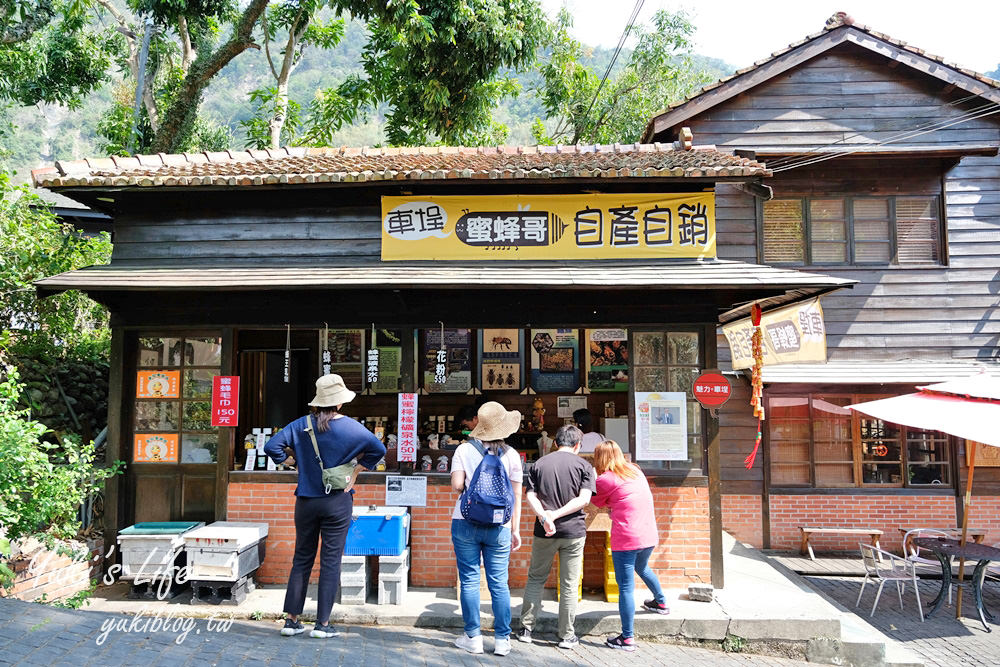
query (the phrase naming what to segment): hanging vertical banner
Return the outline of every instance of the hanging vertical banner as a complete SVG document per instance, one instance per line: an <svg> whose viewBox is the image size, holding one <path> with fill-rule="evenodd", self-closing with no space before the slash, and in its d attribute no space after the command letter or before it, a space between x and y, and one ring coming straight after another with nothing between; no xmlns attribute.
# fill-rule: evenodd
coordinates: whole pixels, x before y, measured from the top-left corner
<svg viewBox="0 0 1000 667"><path fill-rule="evenodd" d="M479 333L478 364L480 371L479 381L481 390L520 391L523 385L524 349L524 332L520 329L482 329Z"/></svg>
<svg viewBox="0 0 1000 667"><path fill-rule="evenodd" d="M792 363L825 362L827 358L824 317L819 297L764 313L760 319L762 362L764 366ZM737 370L754 367L753 340L755 327L750 317L723 325L722 331L726 338L732 354L732 369Z"/></svg>
<svg viewBox="0 0 1000 667"><path fill-rule="evenodd" d="M714 258L716 254L715 204L713 192L635 193L550 195L448 196L382 196L381 260L524 260L642 258Z"/></svg>
<svg viewBox="0 0 1000 667"><path fill-rule="evenodd" d="M416 462L417 458L418 442L418 396L414 393L400 393L398 399L398 429L397 460L401 462Z"/></svg>
<svg viewBox="0 0 1000 667"><path fill-rule="evenodd" d="M372 349L368 350L369 372L371 367L372 359L371 350L377 351L374 356L377 379L374 383L369 383L376 393L397 393L401 391L402 373L402 357L404 333L401 329L375 329L374 339L371 343Z"/></svg>
<svg viewBox="0 0 1000 667"><path fill-rule="evenodd" d="M687 415L686 394L682 392L635 392L634 396L636 421L635 420L636 460L688 460Z"/></svg>
<svg viewBox="0 0 1000 667"><path fill-rule="evenodd" d="M365 374L364 337L364 329L320 329L322 355L321 362L321 375L333 373L341 375L347 387L353 389L358 390L363 387L363 379ZM323 337L325 332L326 345L323 349Z"/></svg>
<svg viewBox="0 0 1000 667"><path fill-rule="evenodd" d="M629 390L629 362L627 329L586 329L587 358L587 386L593 392L624 392Z"/></svg>
<svg viewBox="0 0 1000 667"><path fill-rule="evenodd" d="M234 427L238 424L239 414L239 376L213 376L211 423L212 427Z"/></svg>
<svg viewBox="0 0 1000 667"><path fill-rule="evenodd" d="M134 435L133 462L140 463L178 463L178 435L175 433L169 434L138 434Z"/></svg>
<svg viewBox="0 0 1000 667"><path fill-rule="evenodd" d="M579 374L580 359L579 348L579 329L531 329L530 333L531 347L531 373L530 386L537 392L546 392L569 393L576 391L580 387Z"/></svg>
<svg viewBox="0 0 1000 667"><path fill-rule="evenodd" d="M180 371L163 370L137 371L136 398L179 398Z"/></svg>
<svg viewBox="0 0 1000 667"><path fill-rule="evenodd" d="M287 329L286 334L286 346L284 351L283 382L287 384L290 382L290 366L291 350L290 329L290 325L286 325Z"/></svg>
<svg viewBox="0 0 1000 667"><path fill-rule="evenodd" d="M442 342L440 329L428 329L424 331L423 367L424 375L424 390L429 393L467 393L471 388L471 329L454 329L444 328L444 341ZM447 376L444 383L435 382L438 353L442 348L447 351Z"/></svg>

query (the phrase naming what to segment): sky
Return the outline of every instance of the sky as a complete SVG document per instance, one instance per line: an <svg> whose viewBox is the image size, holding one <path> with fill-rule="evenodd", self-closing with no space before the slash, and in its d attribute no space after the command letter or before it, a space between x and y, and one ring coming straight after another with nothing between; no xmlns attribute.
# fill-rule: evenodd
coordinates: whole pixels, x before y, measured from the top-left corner
<svg viewBox="0 0 1000 667"><path fill-rule="evenodd" d="M838 11L846 11L859 23L965 67L984 73L996 69L1000 63L1000 0L952 0L946 3L923 0L878 0L829 2L825 0L680 0L645 0L638 21L648 24L656 9L687 10L697 28L694 51L702 55L719 58L738 68L749 65L773 52L822 29L827 18ZM541 0L550 16L565 4L574 16L574 36L585 44L613 47L617 44L635 0Z"/></svg>

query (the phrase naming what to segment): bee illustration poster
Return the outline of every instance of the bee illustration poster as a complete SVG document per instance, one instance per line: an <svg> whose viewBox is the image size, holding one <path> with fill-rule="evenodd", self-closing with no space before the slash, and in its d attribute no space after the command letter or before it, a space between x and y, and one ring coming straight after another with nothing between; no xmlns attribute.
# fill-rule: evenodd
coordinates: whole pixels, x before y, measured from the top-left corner
<svg viewBox="0 0 1000 667"><path fill-rule="evenodd" d="M463 196L382 197L381 260L518 260L660 258L716 258L714 192L682 193Z"/></svg>
<svg viewBox="0 0 1000 667"><path fill-rule="evenodd" d="M424 390L429 393L466 393L472 388L471 329L444 329L444 340L442 344L440 329L425 329L423 352ZM446 380L443 384L434 382L438 351L442 348L446 350L447 356Z"/></svg>
<svg viewBox="0 0 1000 667"><path fill-rule="evenodd" d="M537 392L572 393L580 387L579 370L581 362L579 351L579 329L531 329L530 334L531 362L531 374L530 385Z"/></svg>
<svg viewBox="0 0 1000 667"><path fill-rule="evenodd" d="M179 398L180 371L174 370L137 371L136 398Z"/></svg>
<svg viewBox="0 0 1000 667"><path fill-rule="evenodd" d="M478 363L480 370L480 388L485 391L520 391L523 385L522 381L524 364L524 332L520 329L482 329L479 333L479 342Z"/></svg>
<svg viewBox="0 0 1000 667"><path fill-rule="evenodd" d="M406 335L403 330L395 329L384 329L378 328L376 332L375 339L372 343L372 347L378 350L378 378L370 387L377 393L399 393L402 389L402 356L404 341Z"/></svg>
<svg viewBox="0 0 1000 667"><path fill-rule="evenodd" d="M134 436L133 463L178 463L178 434L137 434Z"/></svg>
<svg viewBox="0 0 1000 667"><path fill-rule="evenodd" d="M326 349L322 348L323 328L320 332L321 354L321 374L335 373L341 375L347 387L356 391L363 387L364 366L363 362L365 338L363 329L327 329Z"/></svg>
<svg viewBox="0 0 1000 667"><path fill-rule="evenodd" d="M629 390L629 358L627 329L586 329L587 356L587 386L593 392L623 392Z"/></svg>

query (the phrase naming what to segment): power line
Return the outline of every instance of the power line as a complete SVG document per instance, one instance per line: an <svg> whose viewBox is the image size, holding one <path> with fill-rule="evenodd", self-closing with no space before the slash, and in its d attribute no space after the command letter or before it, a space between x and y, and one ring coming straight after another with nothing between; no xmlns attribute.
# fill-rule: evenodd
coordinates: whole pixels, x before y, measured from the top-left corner
<svg viewBox="0 0 1000 667"><path fill-rule="evenodd" d="M591 102L581 120L586 121L589 117L592 110L614 66L627 38L631 31L644 3L644 0L637 0L635 5L606 70L602 78Z"/></svg>

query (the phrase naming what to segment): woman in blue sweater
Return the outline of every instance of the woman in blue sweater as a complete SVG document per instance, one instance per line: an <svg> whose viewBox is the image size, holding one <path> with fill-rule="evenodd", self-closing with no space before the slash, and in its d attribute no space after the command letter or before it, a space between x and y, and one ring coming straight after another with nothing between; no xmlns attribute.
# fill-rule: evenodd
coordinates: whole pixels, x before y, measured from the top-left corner
<svg viewBox="0 0 1000 667"><path fill-rule="evenodd" d="M310 405L313 409L311 414L292 421L265 444L265 452L277 463L299 463L294 516L296 531L295 550L283 610L288 616L281 634L289 637L304 632L305 628L298 620L303 608L312 567L316 557L319 539L322 535L316 625L309 636L327 639L339 633L328 623L340 581L341 561L352 516L354 481L360 470L373 470L386 451L384 445L366 428L353 419L344 417L339 411L342 405L353 400L356 394L347 388L339 374L321 376L316 382L317 393ZM323 486L322 469L348 464L358 459L346 489L329 489ZM317 459L309 429L311 424L321 459Z"/></svg>

